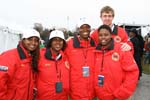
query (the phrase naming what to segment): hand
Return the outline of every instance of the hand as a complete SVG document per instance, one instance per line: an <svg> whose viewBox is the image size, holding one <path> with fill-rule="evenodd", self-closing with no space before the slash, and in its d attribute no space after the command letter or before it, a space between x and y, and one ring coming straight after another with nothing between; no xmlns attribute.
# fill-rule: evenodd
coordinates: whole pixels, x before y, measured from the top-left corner
<svg viewBox="0 0 150 100"><path fill-rule="evenodd" d="M120 43L123 45L121 47L122 51L130 51L132 49L130 45L126 43Z"/></svg>

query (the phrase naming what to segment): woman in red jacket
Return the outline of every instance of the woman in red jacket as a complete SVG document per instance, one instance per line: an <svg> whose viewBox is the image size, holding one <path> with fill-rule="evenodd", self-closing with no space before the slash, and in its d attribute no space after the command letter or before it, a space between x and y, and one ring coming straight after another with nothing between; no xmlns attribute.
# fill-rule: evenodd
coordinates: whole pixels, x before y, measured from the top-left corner
<svg viewBox="0 0 150 100"><path fill-rule="evenodd" d="M37 67L39 58L39 50L40 38L40 34L35 30L31 29L23 31L23 36L21 41L20 41L16 49L9 50L5 52L0 55L0 100L33 100L33 96L34 80L34 76L37 71L38 71Z"/></svg>
<svg viewBox="0 0 150 100"><path fill-rule="evenodd" d="M121 48L121 44L119 43L117 43L112 39L111 32L112 34L111 29L110 27L106 25L103 25L98 28L98 33L99 43L97 47L96 46L95 57L95 79L94 77L95 88L96 94L99 100L116 100L114 99L121 100L127 100L133 93L136 87L138 79L138 68L134 60L133 56L130 51L122 51Z"/></svg>
<svg viewBox="0 0 150 100"><path fill-rule="evenodd" d="M56 30L55 30L51 32L49 39L49 41L46 48L41 49L40 53L39 70L38 76L37 79L37 100L66 100L68 99L69 91L69 69L68 62L63 52L66 46L66 42L65 41L63 32Z"/></svg>

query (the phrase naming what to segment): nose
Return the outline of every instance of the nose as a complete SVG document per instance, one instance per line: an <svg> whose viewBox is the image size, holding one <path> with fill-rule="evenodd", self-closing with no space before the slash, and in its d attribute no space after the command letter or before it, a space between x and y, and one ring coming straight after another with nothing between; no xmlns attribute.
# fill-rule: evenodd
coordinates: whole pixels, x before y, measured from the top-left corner
<svg viewBox="0 0 150 100"><path fill-rule="evenodd" d="M35 38L36 39L32 38L30 42L31 42L32 45L34 45L38 44L39 41Z"/></svg>
<svg viewBox="0 0 150 100"><path fill-rule="evenodd" d="M100 37L103 39L106 37L103 35Z"/></svg>
<svg viewBox="0 0 150 100"><path fill-rule="evenodd" d="M37 42L34 40L32 40L31 43L33 45L35 45Z"/></svg>

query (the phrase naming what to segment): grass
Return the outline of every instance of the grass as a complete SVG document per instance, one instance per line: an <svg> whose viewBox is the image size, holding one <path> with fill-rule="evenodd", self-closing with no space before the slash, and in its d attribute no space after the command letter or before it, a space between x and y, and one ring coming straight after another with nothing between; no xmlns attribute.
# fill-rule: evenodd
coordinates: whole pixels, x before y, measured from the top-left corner
<svg viewBox="0 0 150 100"><path fill-rule="evenodd" d="M142 59L142 63L143 73L146 74L150 74L150 64L144 64Z"/></svg>
<svg viewBox="0 0 150 100"><path fill-rule="evenodd" d="M144 64L142 65L143 71L143 73L146 74L150 74L150 64Z"/></svg>

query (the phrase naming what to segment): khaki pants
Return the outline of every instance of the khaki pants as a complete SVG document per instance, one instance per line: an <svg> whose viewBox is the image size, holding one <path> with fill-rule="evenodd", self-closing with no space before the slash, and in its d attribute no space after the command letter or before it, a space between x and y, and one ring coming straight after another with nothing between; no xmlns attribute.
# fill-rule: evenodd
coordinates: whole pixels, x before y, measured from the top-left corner
<svg viewBox="0 0 150 100"><path fill-rule="evenodd" d="M127 100L134 100L133 97L134 96L130 96Z"/></svg>

